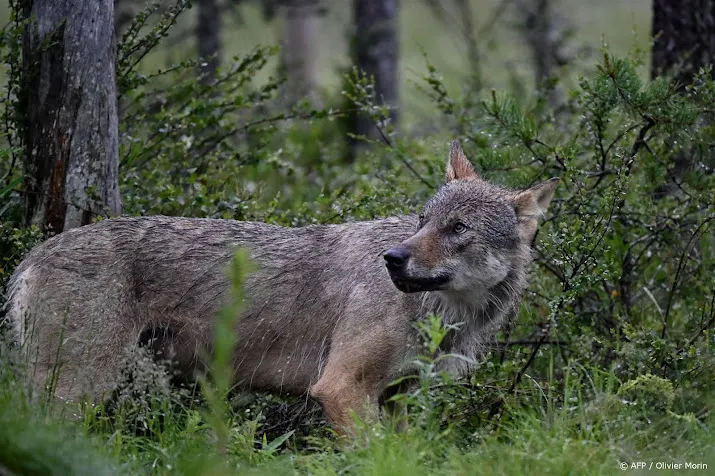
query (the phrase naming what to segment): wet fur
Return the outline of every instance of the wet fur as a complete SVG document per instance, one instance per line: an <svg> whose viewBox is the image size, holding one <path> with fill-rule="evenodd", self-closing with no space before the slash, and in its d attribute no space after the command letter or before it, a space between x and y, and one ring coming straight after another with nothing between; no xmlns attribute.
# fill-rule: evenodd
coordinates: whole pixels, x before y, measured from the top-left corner
<svg viewBox="0 0 715 476"><path fill-rule="evenodd" d="M9 314L36 389L42 389L56 363L61 367L55 393L60 399L100 398L112 391L121 370L123 350L157 334L163 354L170 355L187 376L205 370L204 358L211 352L214 313L226 302L229 283L225 273L237 247L246 247L258 268L246 281L247 308L236 325L237 346L234 358L235 382L238 388L292 394L309 394L318 400L336 427L350 426L350 411L371 413L390 381L404 374L420 350L413 322L429 312L441 313L446 324L462 323L459 331L450 333L443 351L477 359L481 347L518 308L525 286L535 219L518 215L517 193L482 181L452 150L448 167L448 182L427 204L422 214L338 225L286 228L262 223L171 217L118 218L67 231L37 246L20 265L8 284ZM411 279L444 270L452 277L442 290L404 294L394 286L381 255L393 246L411 246L415 253ZM471 242L459 249L436 230L456 213L464 216L479 230ZM469 372L469 365L461 359L444 360L444 368L458 376ZM532 202L521 196L521 207Z"/></svg>

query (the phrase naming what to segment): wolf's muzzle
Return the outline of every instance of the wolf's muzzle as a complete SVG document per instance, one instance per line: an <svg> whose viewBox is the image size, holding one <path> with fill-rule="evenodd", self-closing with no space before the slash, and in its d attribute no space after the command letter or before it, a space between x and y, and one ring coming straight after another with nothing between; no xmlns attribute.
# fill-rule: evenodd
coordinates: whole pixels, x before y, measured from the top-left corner
<svg viewBox="0 0 715 476"><path fill-rule="evenodd" d="M401 291L407 293L434 291L443 289L444 285L451 279L447 276L439 276L427 278L410 278L403 276L396 276L394 272L390 272L390 276L394 285Z"/></svg>
<svg viewBox="0 0 715 476"><path fill-rule="evenodd" d="M407 265L411 257L409 248L402 246L398 246L390 249L384 253L385 264L394 285L401 291L407 293L433 291L441 289L450 280L449 276L443 275L439 275L432 277L418 277L410 276L407 272Z"/></svg>
<svg viewBox="0 0 715 476"><path fill-rule="evenodd" d="M386 267L391 271L397 271L405 268L408 261L411 255L409 249L402 247L398 247L387 250L384 254L384 258L386 262Z"/></svg>

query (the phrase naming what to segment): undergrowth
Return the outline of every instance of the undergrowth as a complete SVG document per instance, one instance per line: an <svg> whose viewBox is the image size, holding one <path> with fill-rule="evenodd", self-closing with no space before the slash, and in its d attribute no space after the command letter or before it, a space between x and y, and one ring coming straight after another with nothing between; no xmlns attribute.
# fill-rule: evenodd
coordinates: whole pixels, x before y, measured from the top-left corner
<svg viewBox="0 0 715 476"><path fill-rule="evenodd" d="M210 89L194 78L196 62L188 61L148 76L135 66L161 40L188 2L167 11L150 10L129 29L119 50L121 149L121 188L127 215L160 214L258 220L289 226L368 219L415 211L441 182L447 141L458 137L483 178L520 189L556 175L563 180L535 241L529 290L514 323L486 344L482 363L470 378L456 381L435 371L434 354L444 333L439 315L418 319L426 355L416 363L418 385L408 393L396 395L409 409L403 426L391 420L359 425L355 439L336 438L316 404L307 399L237 393L230 388L230 352L239 336L219 331L212 360L212 379L172 387L166 368L139 352L128 357L126 379L112 401L102 405L41 405L27 397L21 369L13 367L14 344L1 315L0 332L4 337L0 365L0 474L410 474L613 474L640 462L707 464L715 470L715 440L712 409L715 402L715 305L713 108L715 89L711 69L701 71L690 86L680 90L666 78L645 82L635 73L643 58L618 58L604 51L601 60L557 108L536 96L518 98L506 91L451 96L436 69L428 64L422 87L440 111L432 135L416 137L401 134L374 102L371 80L354 71L345 76L345 94L325 98L332 107L317 109L302 103L289 113L276 108L279 79L254 80L276 49L260 48L226 66ZM21 29L17 21L3 31L2 57L11 74L6 87L0 178L0 279L4 284L25 253L44 237L22 222L22 125L12 122ZM344 117L355 106L374 117L383 138L353 162L346 161ZM242 283L252 267L240 253L232 273L234 298L217 318L219 328L230 329L242 305ZM681 177L673 177L674 164L685 157L690 165Z"/></svg>

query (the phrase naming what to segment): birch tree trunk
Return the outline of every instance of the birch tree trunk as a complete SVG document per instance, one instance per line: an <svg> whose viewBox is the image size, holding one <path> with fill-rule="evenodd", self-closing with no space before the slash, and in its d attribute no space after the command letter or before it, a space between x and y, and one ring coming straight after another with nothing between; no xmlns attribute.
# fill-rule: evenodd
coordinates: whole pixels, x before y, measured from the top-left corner
<svg viewBox="0 0 715 476"><path fill-rule="evenodd" d="M23 13L29 19L23 39L23 87L20 100L24 118L25 176L25 222L56 232L90 223L95 216L121 214L121 206L118 182L118 129L115 66L115 41L113 0L27 0Z"/></svg>
<svg viewBox="0 0 715 476"><path fill-rule="evenodd" d="M321 6L318 0L285 0L279 9L281 24L281 49L280 64L281 74L285 74L286 82L283 88L283 98L287 105L291 105L308 96L314 103L316 100L316 91L318 82L317 73L317 68Z"/></svg>
<svg viewBox="0 0 715 476"><path fill-rule="evenodd" d="M575 52L569 50L568 44L569 21L561 15L551 0L521 0L517 5L522 12L524 20L524 37L531 51L534 68L535 82L537 86L552 107L564 103L564 90L557 85L551 84L557 67L567 64L575 58Z"/></svg>

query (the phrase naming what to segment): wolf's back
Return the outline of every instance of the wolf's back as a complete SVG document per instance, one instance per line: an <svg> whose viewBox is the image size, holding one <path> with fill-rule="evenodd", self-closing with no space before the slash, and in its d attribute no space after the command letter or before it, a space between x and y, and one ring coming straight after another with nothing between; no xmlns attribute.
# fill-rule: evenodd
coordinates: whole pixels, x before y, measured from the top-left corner
<svg viewBox="0 0 715 476"><path fill-rule="evenodd" d="M66 231L42 243L33 249L16 269L7 286L7 318L30 372L37 374L37 379L44 379L54 357L66 366L82 367L91 363L100 369L114 366L123 349L137 340L144 329L152 327L151 322L166 314L181 318L208 316L219 306L228 284L225 273L235 246L247 242L260 242L261 238L281 229L269 225L228 221L159 217L113 219Z"/></svg>
<svg viewBox="0 0 715 476"><path fill-rule="evenodd" d="M365 309L376 308L374 302L394 302L398 292L392 287L383 268L380 254L389 244L404 238L415 226L410 220L391 219L342 225L286 228L262 223L166 217L119 218L63 232L34 248L14 273L8 285L9 319L32 372L40 369L37 379L42 380L56 358L105 390L111 383L102 380L114 375L123 349L138 342L147 330L163 332L188 365L196 365L197 349L211 346L213 317L224 302L230 285L226 273L237 247L246 247L257 268L244 285L249 304L236 329L240 337L237 379L255 387L302 390L315 375L329 345L332 330L358 288ZM286 368L259 368L286 357L294 356ZM63 382L66 389L75 382ZM77 392L64 392L75 397Z"/></svg>

